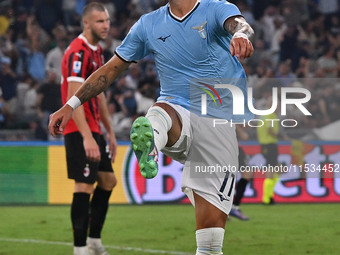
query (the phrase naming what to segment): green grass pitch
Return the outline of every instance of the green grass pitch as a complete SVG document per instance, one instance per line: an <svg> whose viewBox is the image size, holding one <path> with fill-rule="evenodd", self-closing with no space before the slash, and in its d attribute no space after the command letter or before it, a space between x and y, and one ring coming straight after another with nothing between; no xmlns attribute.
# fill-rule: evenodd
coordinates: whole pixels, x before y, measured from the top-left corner
<svg viewBox="0 0 340 255"><path fill-rule="evenodd" d="M227 223L223 252L227 255L297 255L310 254L335 255L340 254L340 229L339 204L280 204L275 206L252 205L242 205L243 212L251 217L250 222L243 222L233 218ZM111 255L117 254L124 255L172 254L183 255L195 254L195 233L194 210L190 205L151 205L145 206L111 205L103 232L103 241ZM70 225L70 206L0 206L0 255L59 255L72 254L72 233Z"/></svg>

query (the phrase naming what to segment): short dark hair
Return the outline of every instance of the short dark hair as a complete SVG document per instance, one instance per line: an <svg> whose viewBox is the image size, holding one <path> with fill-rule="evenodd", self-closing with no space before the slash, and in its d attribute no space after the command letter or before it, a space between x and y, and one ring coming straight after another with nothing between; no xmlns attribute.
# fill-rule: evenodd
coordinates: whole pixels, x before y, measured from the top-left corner
<svg viewBox="0 0 340 255"><path fill-rule="evenodd" d="M103 4L96 2L92 2L88 4L84 7L82 14L82 18L83 18L93 11L94 10L102 12L105 12L106 10L105 6Z"/></svg>

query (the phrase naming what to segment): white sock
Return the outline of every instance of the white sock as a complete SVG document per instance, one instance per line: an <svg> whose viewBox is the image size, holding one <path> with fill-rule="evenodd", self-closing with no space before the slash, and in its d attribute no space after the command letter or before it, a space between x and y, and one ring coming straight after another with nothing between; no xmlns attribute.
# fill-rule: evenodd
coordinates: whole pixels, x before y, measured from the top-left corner
<svg viewBox="0 0 340 255"><path fill-rule="evenodd" d="M88 237L87 240L87 244L93 247L101 247L102 245L102 243L101 238L94 238Z"/></svg>
<svg viewBox="0 0 340 255"><path fill-rule="evenodd" d="M172 121L168 113L162 108L158 106L152 106L148 111L145 117L149 120L152 126L154 135L154 139L155 145L158 151L162 150L166 145L168 140L168 131L171 129L172 125Z"/></svg>
<svg viewBox="0 0 340 255"><path fill-rule="evenodd" d="M76 255L86 255L88 254L88 250L87 246L83 246L79 247L74 246L73 254Z"/></svg>
<svg viewBox="0 0 340 255"><path fill-rule="evenodd" d="M236 210L240 210L240 207L236 205L232 205L232 209Z"/></svg>
<svg viewBox="0 0 340 255"><path fill-rule="evenodd" d="M218 255L223 254L222 250L224 235L225 230L222 228L215 227L213 228L209 228L201 229L196 231L196 238L197 246L196 255Z"/></svg>

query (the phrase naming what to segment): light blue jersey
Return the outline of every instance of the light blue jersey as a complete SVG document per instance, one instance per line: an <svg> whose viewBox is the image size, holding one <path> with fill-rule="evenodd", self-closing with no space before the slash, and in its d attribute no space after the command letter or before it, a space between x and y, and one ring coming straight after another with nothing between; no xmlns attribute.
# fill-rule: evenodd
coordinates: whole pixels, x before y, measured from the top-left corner
<svg viewBox="0 0 340 255"><path fill-rule="evenodd" d="M229 17L241 15L237 7L225 1L211 0L200 0L192 11L182 19L177 18L171 12L168 4L151 13L142 16L133 27L122 43L116 50L116 55L126 61L137 61L149 54L153 54L161 85L161 92L158 101L165 100L180 105L193 112L201 113L201 96L204 88L210 91L207 86L200 84L199 80L212 87L216 84L226 83L233 84L242 89L246 101L246 76L243 68L236 57L231 56L229 48L232 37L223 27L224 23ZM209 111L210 116L226 119L249 119L250 115L248 108L245 103L245 115L240 118L232 117L232 99L229 89L215 89L223 102L223 106L230 109L222 111L218 108ZM208 96L208 108L211 104L213 99Z"/></svg>

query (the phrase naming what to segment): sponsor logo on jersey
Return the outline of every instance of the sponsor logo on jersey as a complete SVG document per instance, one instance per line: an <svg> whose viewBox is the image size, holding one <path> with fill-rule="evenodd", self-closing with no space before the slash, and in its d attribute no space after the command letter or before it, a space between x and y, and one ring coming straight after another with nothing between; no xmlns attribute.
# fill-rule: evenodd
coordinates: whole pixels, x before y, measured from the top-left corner
<svg viewBox="0 0 340 255"><path fill-rule="evenodd" d="M80 73L81 72L81 68L82 64L80 61L76 61L74 62L73 63L73 72L76 73Z"/></svg>
<svg viewBox="0 0 340 255"><path fill-rule="evenodd" d="M156 39L163 41L161 42L165 42L167 38L168 38L172 35L170 33L170 35L164 37L160 36L159 38Z"/></svg>

